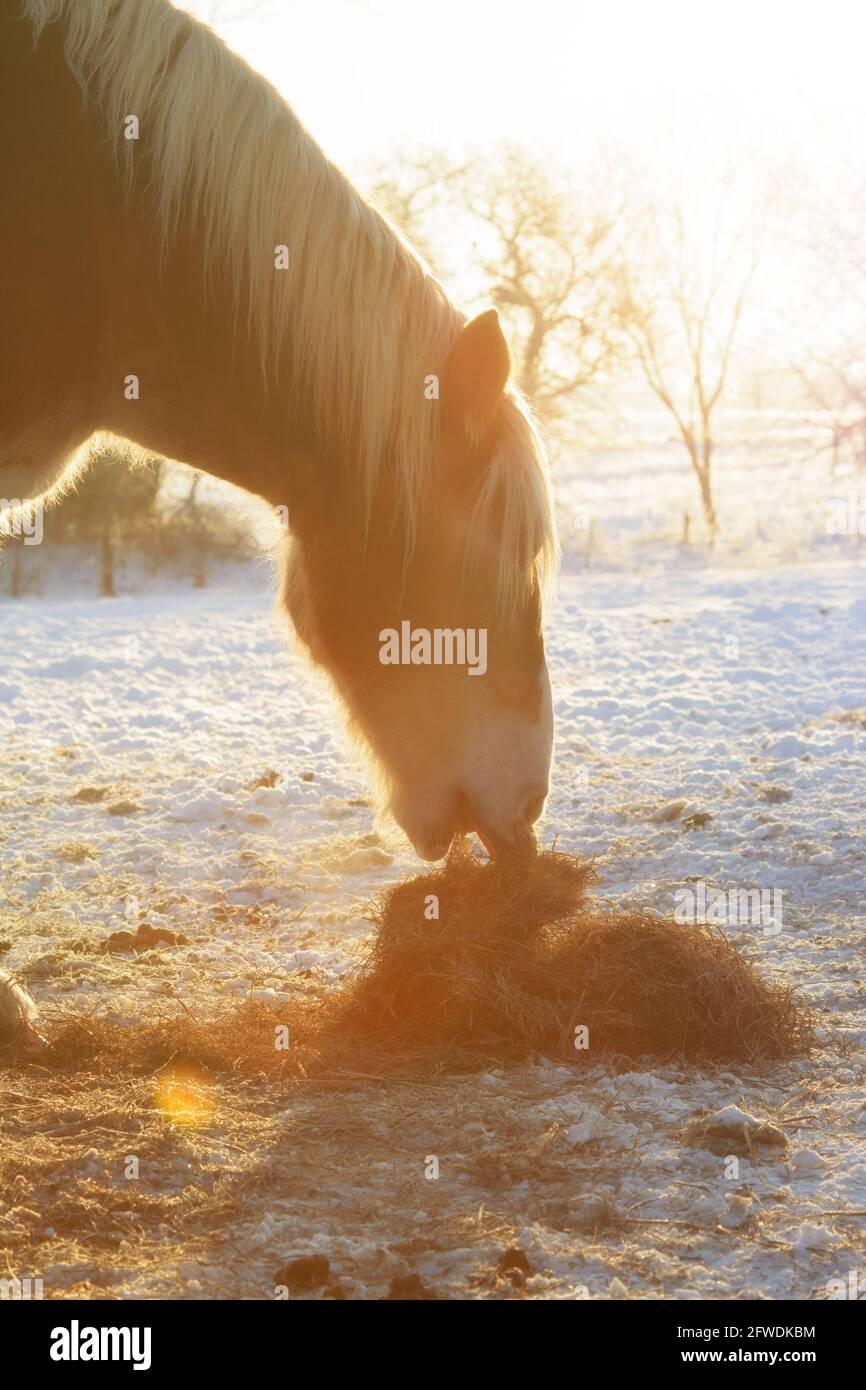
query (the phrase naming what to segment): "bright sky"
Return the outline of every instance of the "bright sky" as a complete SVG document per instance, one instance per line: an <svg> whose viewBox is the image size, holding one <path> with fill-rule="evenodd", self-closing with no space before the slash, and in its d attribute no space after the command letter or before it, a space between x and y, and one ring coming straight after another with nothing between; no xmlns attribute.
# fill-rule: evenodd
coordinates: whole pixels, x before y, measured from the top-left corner
<svg viewBox="0 0 866 1390"><path fill-rule="evenodd" d="M837 163L866 172L866 2L858 0L545 0L305 0L190 0L186 7L209 18L230 44L280 89L328 153L349 169L403 144L469 146L514 139L553 150L580 166L599 149L622 141L643 159L674 156L677 163L750 146L769 153L798 153L815 171Z"/></svg>
<svg viewBox="0 0 866 1390"><path fill-rule="evenodd" d="M681 193L692 228L688 254L697 270L722 198L736 222L747 216L749 173L785 169L792 199L779 224L789 231L761 261L760 275L749 297L739 338L753 342L757 361L789 360L794 340L832 339L846 312L841 303L815 320L815 283L802 271L802 247L825 214L838 218L854 184L866 191L866 0L430 0L175 0L214 25L228 43L279 88L326 152L363 185L367 170L396 151L443 147L453 154L481 153L492 145L516 142L582 171L624 150L630 171L647 174L645 186ZM737 170L738 194L722 193L722 178ZM471 290L455 281L451 289L471 299ZM728 295L738 292L735 264Z"/></svg>

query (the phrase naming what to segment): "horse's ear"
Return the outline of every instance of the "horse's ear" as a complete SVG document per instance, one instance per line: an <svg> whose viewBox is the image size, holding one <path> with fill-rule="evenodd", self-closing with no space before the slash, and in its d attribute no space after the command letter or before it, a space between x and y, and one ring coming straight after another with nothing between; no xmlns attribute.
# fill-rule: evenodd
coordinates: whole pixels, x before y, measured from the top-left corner
<svg viewBox="0 0 866 1390"><path fill-rule="evenodd" d="M445 407L452 419L463 428L470 438L477 440L484 436L492 422L509 378L511 367L510 353L495 308L482 313L464 325L452 347L445 368L442 397Z"/></svg>

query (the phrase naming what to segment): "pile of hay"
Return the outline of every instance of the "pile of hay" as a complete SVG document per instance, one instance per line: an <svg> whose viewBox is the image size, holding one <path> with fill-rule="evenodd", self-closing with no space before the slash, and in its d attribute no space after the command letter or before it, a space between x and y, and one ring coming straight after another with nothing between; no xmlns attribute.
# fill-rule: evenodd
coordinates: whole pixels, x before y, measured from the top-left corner
<svg viewBox="0 0 866 1390"><path fill-rule="evenodd" d="M373 910L376 938L362 972L326 1004L318 1038L323 1058L374 1058L431 1059L459 1068L540 1056L572 1060L651 1056L713 1063L774 1060L806 1052L814 1041L812 1021L787 988L764 981L714 926L680 925L648 912L606 910L586 894L594 871L569 856L550 851L511 869L480 862L464 851L453 855L442 869L393 886ZM579 1029L588 1029L588 1048L576 1048Z"/></svg>
<svg viewBox="0 0 866 1390"><path fill-rule="evenodd" d="M248 1002L227 1012L195 1006L128 1027L94 1018L71 1020L51 1036L42 1064L151 1072L190 1063L216 1073L336 1086L392 1076L478 1070L540 1056L578 1063L646 1057L712 1064L773 1061L807 1053L814 1044L813 1020L787 987L763 980L714 926L676 924L649 912L610 909L590 899L593 869L567 855L550 851L508 868L481 862L462 848L442 868L392 886L369 913L376 932L367 960L347 984L323 993L310 985L285 1004ZM288 1032L288 1046L275 1049L275 1032Z"/></svg>

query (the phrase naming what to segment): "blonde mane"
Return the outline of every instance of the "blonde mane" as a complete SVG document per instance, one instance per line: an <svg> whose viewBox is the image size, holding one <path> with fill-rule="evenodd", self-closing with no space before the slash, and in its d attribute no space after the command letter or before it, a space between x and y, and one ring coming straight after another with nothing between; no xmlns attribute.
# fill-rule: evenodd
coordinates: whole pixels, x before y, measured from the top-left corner
<svg viewBox="0 0 866 1390"><path fill-rule="evenodd" d="M368 506L384 462L392 466L410 543L426 496L437 449L439 411L425 398L424 378L439 371L465 318L417 254L327 158L280 95L203 24L165 0L23 0L37 41L47 23L62 21L68 66L103 114L130 185L139 147L145 152L164 247L175 233L182 217L203 229L202 261L205 286L212 286L217 270L229 272L235 320L257 344L266 381L280 378L288 346L295 394L311 402L316 428L330 452L353 461ZM500 589L504 602L513 600L531 564L550 574L556 550L547 468L540 440L525 402L509 391L505 401L502 443L480 505L486 509L498 489L505 500ZM134 114L140 121L140 140L123 140L124 120ZM288 248L288 270L274 271L275 247Z"/></svg>

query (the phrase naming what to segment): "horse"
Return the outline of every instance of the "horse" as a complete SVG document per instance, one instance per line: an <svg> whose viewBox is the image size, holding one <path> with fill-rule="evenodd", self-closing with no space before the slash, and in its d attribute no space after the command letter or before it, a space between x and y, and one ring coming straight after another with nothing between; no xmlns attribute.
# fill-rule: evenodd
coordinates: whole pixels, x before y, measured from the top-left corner
<svg viewBox="0 0 866 1390"><path fill-rule="evenodd" d="M442 859L456 836L476 832L493 858L531 852L549 789L554 714L542 630L544 603L557 552L548 460L531 408L510 382L510 351L495 309L468 318L410 244L326 156L278 92L203 24L165 0L0 0L0 495L7 500L59 499L106 446L179 461L258 495L286 520L279 598L313 664L324 669L373 768L382 801L423 860ZM460 666L446 642L440 659L383 660L383 637L409 623L412 633L485 634L485 669Z"/></svg>

